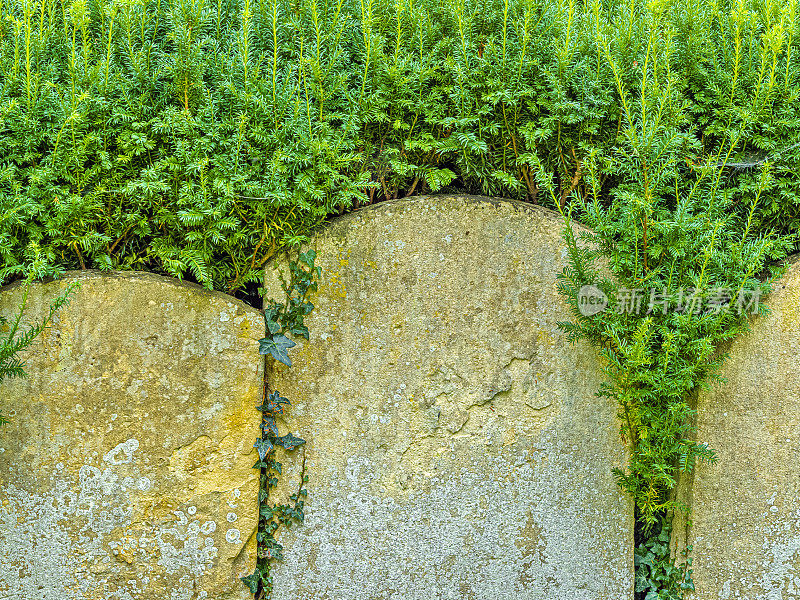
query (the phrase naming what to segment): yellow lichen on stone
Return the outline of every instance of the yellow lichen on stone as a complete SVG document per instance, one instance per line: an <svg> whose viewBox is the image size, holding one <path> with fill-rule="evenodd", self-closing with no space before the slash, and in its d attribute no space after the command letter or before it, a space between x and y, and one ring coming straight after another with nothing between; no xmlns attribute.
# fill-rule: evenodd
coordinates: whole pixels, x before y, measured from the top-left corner
<svg viewBox="0 0 800 600"><path fill-rule="evenodd" d="M254 567L255 552L244 544L256 525L258 483L252 453L260 416L256 410L262 382L257 339L263 320L258 312L229 297L156 275L82 272L59 281L32 286L26 316L33 321L42 318L50 301L73 279L82 283L70 302L24 356L29 378L3 381L0 410L15 415L3 432L0 474L0 596L23 599L76 600L193 598L244 599L251 595L238 578ZM0 313L11 315L19 303L19 288L0 294Z"/></svg>

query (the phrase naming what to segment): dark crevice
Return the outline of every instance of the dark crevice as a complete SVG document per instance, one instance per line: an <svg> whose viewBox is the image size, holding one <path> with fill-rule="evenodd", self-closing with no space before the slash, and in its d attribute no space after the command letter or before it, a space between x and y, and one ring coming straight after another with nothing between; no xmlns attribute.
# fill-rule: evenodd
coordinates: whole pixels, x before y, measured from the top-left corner
<svg viewBox="0 0 800 600"><path fill-rule="evenodd" d="M241 288L240 288L233 293L233 296L248 305L258 310L263 310L263 299L260 293L261 286L260 282L248 282Z"/></svg>

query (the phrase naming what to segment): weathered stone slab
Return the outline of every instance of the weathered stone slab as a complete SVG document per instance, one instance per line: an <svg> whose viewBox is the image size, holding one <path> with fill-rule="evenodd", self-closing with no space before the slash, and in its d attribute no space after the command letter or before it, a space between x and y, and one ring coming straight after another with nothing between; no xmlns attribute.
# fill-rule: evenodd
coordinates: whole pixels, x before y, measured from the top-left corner
<svg viewBox="0 0 800 600"><path fill-rule="evenodd" d="M726 382L700 394L698 401L698 438L717 451L718 463L697 469L691 489L692 525L688 530L688 543L693 544L695 599L787 600L800 597L800 442L800 317L800 263L795 263L776 285L767 302L772 312L754 322L751 332L734 342L721 373Z"/></svg>
<svg viewBox="0 0 800 600"><path fill-rule="evenodd" d="M32 287L27 314L33 321L46 313L48 302L76 277L82 285L69 306L59 312L54 323L27 352L29 379L0 383L0 411L14 419L0 431L0 597L18 600L148 600L243 599L252 597L238 577L254 567L253 546L245 544L255 531L257 483L252 445L258 431L257 405L262 384L256 340L263 334L263 320L257 311L227 296L159 276L136 273L102 275L90 272ZM22 297L19 288L0 293L0 310L9 317Z"/></svg>
<svg viewBox="0 0 800 600"><path fill-rule="evenodd" d="M555 287L566 258L559 215L530 205L476 198L422 198L380 204L338 219L313 241L323 272L314 312L307 320L312 338L292 350L293 367L271 366L270 383L295 402L283 425L308 440L305 450L310 481L306 524L282 533L286 561L275 568L275 599L340 600L507 600L630 600L632 596L632 504L616 485L610 469L626 462L612 403L594 396L602 379L600 366L589 346L569 346L555 323L570 316ZM285 476L294 482L301 456L285 459ZM280 295L273 266L267 277L274 298Z"/></svg>

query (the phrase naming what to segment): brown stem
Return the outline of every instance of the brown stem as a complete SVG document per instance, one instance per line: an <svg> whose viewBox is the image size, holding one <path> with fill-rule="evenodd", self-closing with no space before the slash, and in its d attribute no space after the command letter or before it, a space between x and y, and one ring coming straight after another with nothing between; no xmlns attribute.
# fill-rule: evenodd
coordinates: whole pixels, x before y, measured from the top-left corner
<svg viewBox="0 0 800 600"><path fill-rule="evenodd" d="M415 177L410 188L406 191L405 197L408 197L412 195L419 181L419 177Z"/></svg>
<svg viewBox="0 0 800 600"><path fill-rule="evenodd" d="M86 266L83 258L79 248L77 242L73 242L73 247L79 259L82 271L86 269Z"/></svg>
<svg viewBox="0 0 800 600"><path fill-rule="evenodd" d="M539 190L538 186L531 180L530 175L529 169L527 165L523 165L520 169L524 181L526 185L529 196L531 200L531 203L535 204L536 200Z"/></svg>
<svg viewBox="0 0 800 600"><path fill-rule="evenodd" d="M571 180L570 186L562 191L560 201L560 205L562 209L566 202L567 198L578 185L582 177L583 169L583 163L580 159L576 159L576 169L574 174ZM573 152L574 155L574 149Z"/></svg>
<svg viewBox="0 0 800 600"><path fill-rule="evenodd" d="M111 254L119 243L127 236L127 234L133 226L131 223L124 231L115 241L108 249L108 253Z"/></svg>
<svg viewBox="0 0 800 600"><path fill-rule="evenodd" d="M630 437L630 442L632 450L636 448L637 442L637 434L634 429L630 416L629 408L627 403L622 403L624 413Z"/></svg>
<svg viewBox="0 0 800 600"><path fill-rule="evenodd" d="M385 180L382 173L379 173L379 177L382 187L384 195L385 200L389 200L390 198L386 184Z"/></svg>

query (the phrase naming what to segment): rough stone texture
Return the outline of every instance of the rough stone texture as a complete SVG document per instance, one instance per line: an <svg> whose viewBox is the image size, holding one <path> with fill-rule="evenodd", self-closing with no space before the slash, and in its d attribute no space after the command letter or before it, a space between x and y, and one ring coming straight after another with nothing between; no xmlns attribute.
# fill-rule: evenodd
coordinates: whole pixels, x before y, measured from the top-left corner
<svg viewBox="0 0 800 600"><path fill-rule="evenodd" d="M245 544L255 530L257 481L252 446L258 430L257 405L262 384L256 342L263 332L263 320L257 311L225 295L150 274L100 274L88 272L32 287L27 315L33 320L45 314L48 302L76 277L83 285L27 354L29 379L0 383L0 412L14 417L0 432L0 597L18 600L149 600L242 599L252 597L238 578L254 565L253 544ZM0 311L10 317L22 297L19 288L0 293Z"/></svg>
<svg viewBox="0 0 800 600"><path fill-rule="evenodd" d="M688 530L688 543L693 544L695 600L720 599L784 600L800 598L800 478L797 471L800 458L800 379L797 360L800 353L800 263L795 263L778 283L767 301L772 311L770 315L756 320L751 332L734 343L721 373L727 382L700 394L698 401L698 438L716 450L719 458L715 465L699 467L687 498L692 506L692 526Z"/></svg>
<svg viewBox="0 0 800 600"><path fill-rule="evenodd" d="M287 560L275 568L275 600L424 600L624 600L632 598L632 505L613 480L611 468L626 463L612 403L594 396L602 379L600 365L587 345L569 346L555 323L570 316L556 289L556 277L565 264L566 252L561 236L563 224L557 214L525 204L476 198L421 198L380 204L338 219L312 242L324 272L314 311L307 320L312 338L291 351L295 366L271 365L272 386L295 402L282 426L309 440L305 450L310 481L306 524L281 534ZM295 482L302 453L284 461L287 479ZM275 298L280 290L273 265L266 274Z"/></svg>

